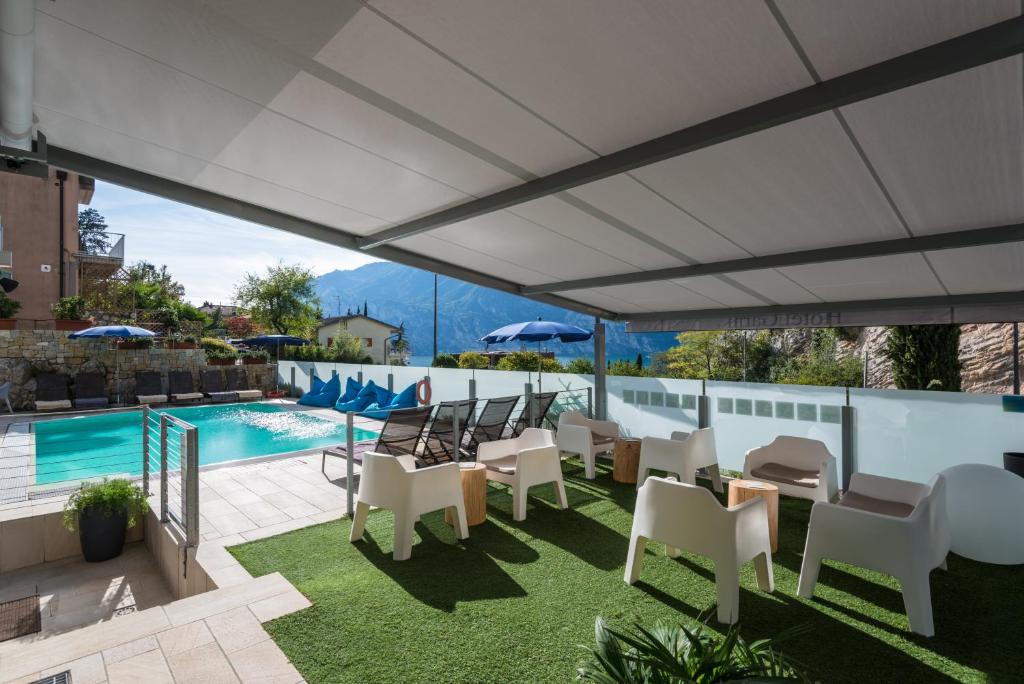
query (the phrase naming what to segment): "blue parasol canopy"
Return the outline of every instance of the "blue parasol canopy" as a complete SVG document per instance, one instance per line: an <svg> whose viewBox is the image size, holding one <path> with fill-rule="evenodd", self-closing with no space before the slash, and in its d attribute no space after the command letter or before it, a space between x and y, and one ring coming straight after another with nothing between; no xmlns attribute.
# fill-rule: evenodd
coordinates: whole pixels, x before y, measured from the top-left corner
<svg viewBox="0 0 1024 684"><path fill-rule="evenodd" d="M157 334L149 330L135 326L125 325L110 325L106 326L95 326L69 334L68 337L72 339L85 338L95 338L106 337L123 338L153 337Z"/></svg>
<svg viewBox="0 0 1024 684"><path fill-rule="evenodd" d="M593 331L588 331L577 326L564 323L539 320L511 324L500 328L481 338L484 343L491 344L515 341L532 342L539 342L548 341L556 338L563 342L577 342L589 340L593 335Z"/></svg>
<svg viewBox="0 0 1024 684"><path fill-rule="evenodd" d="M288 335L275 334L271 335L263 335L250 338L243 340L243 343L250 347L299 346L309 344L309 340Z"/></svg>

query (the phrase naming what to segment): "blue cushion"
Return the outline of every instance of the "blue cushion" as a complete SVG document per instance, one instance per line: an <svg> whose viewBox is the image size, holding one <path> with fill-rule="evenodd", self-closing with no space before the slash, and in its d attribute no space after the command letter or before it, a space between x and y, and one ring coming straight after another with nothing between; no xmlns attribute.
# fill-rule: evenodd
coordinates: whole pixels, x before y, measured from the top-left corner
<svg viewBox="0 0 1024 684"><path fill-rule="evenodd" d="M340 376L333 376L328 382L321 383L320 392L311 392L303 395L297 402L302 405L327 408L333 406L336 402L340 394Z"/></svg>
<svg viewBox="0 0 1024 684"><path fill-rule="evenodd" d="M321 393L323 388L326 383L314 374L312 381L312 387L310 393L317 394Z"/></svg>
<svg viewBox="0 0 1024 684"><path fill-rule="evenodd" d="M395 395L389 389L378 386L376 388L376 395L375 402L382 407L388 406Z"/></svg>
<svg viewBox="0 0 1024 684"><path fill-rule="evenodd" d="M358 412L363 410L371 404L376 402L377 392L377 387L371 379L358 393L354 399L344 402L339 399L335 405L335 409L341 411L346 412L351 411Z"/></svg>
<svg viewBox="0 0 1024 684"><path fill-rule="evenodd" d="M414 383L406 388L400 393L395 395L386 407L390 408L410 408L415 407L417 403L416 392L416 384Z"/></svg>
<svg viewBox="0 0 1024 684"><path fill-rule="evenodd" d="M338 402L346 402L351 401L356 398L363 387L359 382L348 376L346 383L346 387L345 391L339 399Z"/></svg>

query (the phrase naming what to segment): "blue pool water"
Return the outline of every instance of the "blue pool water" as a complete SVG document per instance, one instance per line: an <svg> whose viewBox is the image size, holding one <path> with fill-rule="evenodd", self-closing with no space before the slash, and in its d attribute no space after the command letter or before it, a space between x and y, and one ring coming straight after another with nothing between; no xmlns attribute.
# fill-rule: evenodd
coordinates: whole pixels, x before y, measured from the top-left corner
<svg viewBox="0 0 1024 684"><path fill-rule="evenodd" d="M270 404L239 404L177 408L161 411L198 427L200 465L302 450L343 443L346 439L346 425ZM46 484L106 475L123 474L139 475L142 471L142 428L140 412L124 412L39 422L35 424L36 484ZM354 440L359 441L373 439L378 433L355 428ZM168 460L172 466L181 467L173 456ZM151 454L151 463L158 462L158 453Z"/></svg>

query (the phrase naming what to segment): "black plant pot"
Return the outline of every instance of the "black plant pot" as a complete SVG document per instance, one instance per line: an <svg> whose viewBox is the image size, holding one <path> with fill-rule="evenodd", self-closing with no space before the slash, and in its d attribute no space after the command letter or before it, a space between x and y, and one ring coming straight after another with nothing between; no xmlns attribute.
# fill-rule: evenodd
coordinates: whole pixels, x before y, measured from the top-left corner
<svg viewBox="0 0 1024 684"><path fill-rule="evenodd" d="M1024 452L1004 452L1003 456L1004 468L1005 469L1019 476L1024 477Z"/></svg>
<svg viewBox="0 0 1024 684"><path fill-rule="evenodd" d="M79 530L83 556L87 562L99 562L108 560L119 556L122 552L126 537L127 523L127 510L116 511L109 515L100 507L90 507L81 511L79 515Z"/></svg>

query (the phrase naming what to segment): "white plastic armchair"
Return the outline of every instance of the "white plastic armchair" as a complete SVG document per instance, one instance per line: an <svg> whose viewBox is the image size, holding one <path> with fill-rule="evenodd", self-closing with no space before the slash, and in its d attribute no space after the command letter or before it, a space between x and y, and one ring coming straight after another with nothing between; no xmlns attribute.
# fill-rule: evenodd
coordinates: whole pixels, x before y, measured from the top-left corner
<svg viewBox="0 0 1024 684"><path fill-rule="evenodd" d="M560 414L557 435L557 446L560 451L578 454L584 463L585 475L587 479L595 479L595 461L597 453L612 453L619 434L619 426L615 422L590 419L578 411L567 411Z"/></svg>
<svg viewBox="0 0 1024 684"><path fill-rule="evenodd" d="M458 463L451 463L416 469L414 457L410 455L395 456L366 451L363 458L357 502L350 535L350 543L363 539L365 522L371 506L390 509L394 512L394 545L393 558L397 561L407 560L411 555L414 525L420 515L443 508L454 508L455 532L458 540L469 537Z"/></svg>
<svg viewBox="0 0 1024 684"><path fill-rule="evenodd" d="M664 542L668 556L677 557L681 548L707 557L713 561L717 594L717 617L719 622L729 624L737 622L739 613L739 571L746 562L753 560L758 587L765 592L774 591L774 584L766 502L758 496L732 508L724 508L706 488L651 476L645 481L638 494L630 540L624 580L631 585L639 579L647 541Z"/></svg>
<svg viewBox="0 0 1024 684"><path fill-rule="evenodd" d="M946 517L945 478L937 474L927 485L860 473L854 473L849 488L839 503L817 502L812 509L798 587L799 596L811 598L817 581L822 559L827 558L892 575L900 581L905 606L911 631L927 636L935 635L930 594L929 573L936 567L945 568L945 560L950 548L950 536Z"/></svg>
<svg viewBox="0 0 1024 684"><path fill-rule="evenodd" d="M677 432L672 433L672 439L646 437L642 439L638 470L637 485L638 490L647 478L651 469L661 470L676 475L681 482L696 484L696 469L705 468L716 492L723 492L723 486L719 471L713 428L702 428L691 433Z"/></svg>
<svg viewBox="0 0 1024 684"><path fill-rule="evenodd" d="M477 455L478 462L486 466L487 479L507 484L512 488L513 504L513 518L516 522L525 520L527 495L529 487L549 483L553 484L558 505L562 509L569 508L562 475L560 454L550 430L527 427L517 438L480 443Z"/></svg>
<svg viewBox="0 0 1024 684"><path fill-rule="evenodd" d="M824 443L818 440L791 436L777 436L770 444L749 450L745 456L743 479L768 482L778 486L780 494L793 497L826 502L834 500L838 493L838 482L836 460Z"/></svg>

